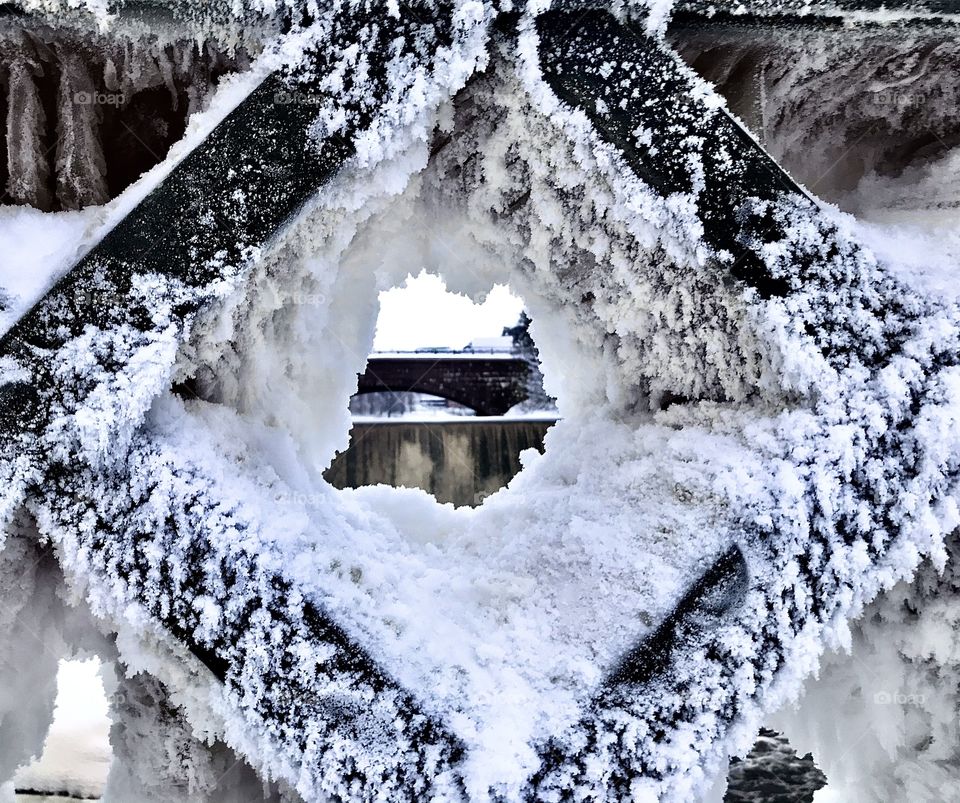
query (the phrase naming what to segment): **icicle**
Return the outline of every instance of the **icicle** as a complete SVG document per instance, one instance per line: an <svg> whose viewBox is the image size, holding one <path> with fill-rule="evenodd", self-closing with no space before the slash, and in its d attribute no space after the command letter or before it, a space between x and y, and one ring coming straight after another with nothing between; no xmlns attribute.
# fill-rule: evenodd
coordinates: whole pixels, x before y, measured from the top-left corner
<svg viewBox="0 0 960 803"><path fill-rule="evenodd" d="M0 589L4 603L0 610L0 646L3 658L0 662L0 781L5 782L12 778L16 770L40 754L52 719L56 690L56 680L62 642L57 622L62 607L55 601L59 579L42 556L33 532L34 538L7 535L0 555Z"/></svg>
<svg viewBox="0 0 960 803"><path fill-rule="evenodd" d="M134 52L132 62L135 66L135 73L132 77L131 89L133 94L158 87L164 86L165 82L160 63L160 48L153 42L149 48L138 47Z"/></svg>
<svg viewBox="0 0 960 803"><path fill-rule="evenodd" d="M171 107L174 111L178 109L179 99L175 78L175 67L173 54L177 45L159 46L156 60L157 68L170 95L171 101Z"/></svg>
<svg viewBox="0 0 960 803"><path fill-rule="evenodd" d="M189 79L193 68L194 60L199 57L196 44L193 40L186 40L178 44L175 50L177 62L177 75L180 82L183 83Z"/></svg>
<svg viewBox="0 0 960 803"><path fill-rule="evenodd" d="M202 110L210 82L209 62L194 44L192 48L194 52L194 57L190 64L190 71L187 86L188 105L187 112L188 116Z"/></svg>
<svg viewBox="0 0 960 803"><path fill-rule="evenodd" d="M118 77L118 73L115 61L112 57L108 57L105 62L103 71L105 88L111 92L117 92L120 88L120 82Z"/></svg>
<svg viewBox="0 0 960 803"><path fill-rule="evenodd" d="M50 188L50 167L48 157L48 149L44 147L46 119L31 65L25 58L19 58L11 63L9 70L9 92L7 116L8 176L7 193L14 203L31 205L48 212L51 208L53 200Z"/></svg>
<svg viewBox="0 0 960 803"><path fill-rule="evenodd" d="M101 113L99 104L110 102L120 103L121 96L115 93L99 93L84 61L74 48L58 47L57 51L61 65L61 73L58 97L56 180L57 197L64 209L79 209L86 206L105 203L109 198L106 176L106 167L100 133Z"/></svg>

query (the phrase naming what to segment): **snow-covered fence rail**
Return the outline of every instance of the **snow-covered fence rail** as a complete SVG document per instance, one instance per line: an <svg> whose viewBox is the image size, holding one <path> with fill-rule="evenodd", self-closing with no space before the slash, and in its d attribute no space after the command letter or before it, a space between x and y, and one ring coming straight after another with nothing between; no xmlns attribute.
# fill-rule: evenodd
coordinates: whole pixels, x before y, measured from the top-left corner
<svg viewBox="0 0 960 803"><path fill-rule="evenodd" d="M52 375L54 354L89 330L125 332L131 351L155 339L169 327L181 331L193 314L217 295L217 287L240 272L353 151L348 139L334 139L320 156L312 149L308 131L317 113L307 105L277 103L276 94L290 91L288 79L272 75L152 192L0 340L0 347L9 372L2 389L5 451L15 446L38 461L36 437L46 429L59 405L83 403L83 389L64 390ZM165 320L156 320L158 308L164 310ZM124 362L119 358L111 367L119 370Z"/></svg>
<svg viewBox="0 0 960 803"><path fill-rule="evenodd" d="M647 793L678 800L704 791L739 723L747 733L776 694L775 683L809 670L818 645L878 592L942 549L942 533L956 524L956 511L935 506L952 495L957 469L955 368L960 347L956 315L893 280L729 118L717 99L656 40L598 11L505 18L494 46L501 51L515 46L531 119L561 140L561 148L511 152L519 192L497 211L504 221L527 214L526 236L550 243L530 211L532 174L546 174L569 151L602 155L614 210L590 232L594 256L617 237L627 244L619 269L633 299L643 271L702 295L728 293L731 331L714 333L714 318L667 308L650 343L636 334L636 384L657 389L665 410L657 437L684 427L739 447L738 483L716 480L701 501L717 510L714 526L731 538L703 574L690 580L641 640L620 659L563 733L540 733L531 778L479 790L464 780L472 758L452 723L394 681L323 607L324 589L296 571L232 481L240 460L203 463L175 433L139 428L144 412L169 382L173 356L199 312L231 291L281 229L352 154L375 161L376 144L409 121L401 112L412 95L421 100L463 39L484 34L495 11L468 2L443 9L345 3L322 20L316 46L293 74L271 76L3 340L0 427L5 516L26 503L99 614L186 647L224 683L233 745L264 771L290 780L307 797L459 800L469 795L542 800L581 797L616 800ZM598 316L620 312L603 252L581 286L557 272L555 293ZM656 256L629 225L643 214L693 242L683 265ZM563 184L549 221L584 218L584 197ZM703 558L699 544L676 543L671 550L692 565ZM711 478L724 461L708 454L696 467ZM437 105L460 87L455 77L432 99ZM673 513L691 495L654 501ZM509 171L493 170L475 183L493 185ZM292 91L305 102L277 103L275 93ZM474 47L469 70L483 62ZM331 525L353 527L345 514ZM384 105L398 116L383 122Z"/></svg>
<svg viewBox="0 0 960 803"><path fill-rule="evenodd" d="M908 316L893 291L889 296L870 284L872 277L847 273L862 260L856 243L844 240L814 202L758 145L739 123L704 99L697 80L675 54L648 37L631 33L603 12L573 14L554 12L539 16L537 26L541 44L539 57L544 78L559 97L584 113L604 139L615 146L636 176L664 197L688 193L696 199L692 212L703 227L703 239L732 277L755 289L762 298L781 297L816 287L838 295L833 308L821 310L807 332L831 362L844 369L853 355L866 362L888 358L904 325L900 316ZM815 251L790 242L796 226L808 226L815 240ZM772 252L781 244L791 249L771 260ZM855 294L844 304L839 294Z"/></svg>

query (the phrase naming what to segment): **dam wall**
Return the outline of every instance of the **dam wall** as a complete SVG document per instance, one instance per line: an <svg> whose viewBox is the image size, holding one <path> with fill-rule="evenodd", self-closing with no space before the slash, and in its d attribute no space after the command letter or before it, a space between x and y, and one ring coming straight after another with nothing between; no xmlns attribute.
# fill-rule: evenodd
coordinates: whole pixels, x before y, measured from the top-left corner
<svg viewBox="0 0 960 803"><path fill-rule="evenodd" d="M401 487L417 487L434 494L439 501L472 506L480 504L485 497L507 484L520 470L519 453L528 448L543 450L544 435L556 419L465 417L461 420L384 420L356 422L351 431L351 446L336 458L325 474L328 481L337 488L352 488L368 485L385 484Z"/></svg>

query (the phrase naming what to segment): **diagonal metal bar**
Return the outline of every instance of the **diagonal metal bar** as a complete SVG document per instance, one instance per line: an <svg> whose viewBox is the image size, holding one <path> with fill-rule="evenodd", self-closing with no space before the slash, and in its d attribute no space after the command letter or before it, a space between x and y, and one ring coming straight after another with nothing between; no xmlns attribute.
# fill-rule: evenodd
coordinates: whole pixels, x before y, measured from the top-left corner
<svg viewBox="0 0 960 803"><path fill-rule="evenodd" d="M830 276L830 260L857 261L860 249L839 237L833 225L820 213L816 201L789 176L723 107L706 101L699 80L664 43L618 22L603 10L579 16L576 28L568 28L570 12L551 12L538 17L537 28L541 40L540 63L545 81L561 100L585 114L601 137L616 147L633 173L664 198L681 192L695 198L697 218L703 223L703 239L732 278L756 290L762 298L783 297L800 288L832 282L838 293L852 290L860 297L870 297L863 284L849 288L844 276ZM810 334L833 364L844 368L852 359L879 363L888 358L908 331L903 320L910 317L891 290L889 298L868 298L867 314L877 321L876 331L870 334L842 314L827 309ZM804 253L797 249L790 255L792 275L773 269L764 253L766 245L787 240L790 229L798 215L815 221L827 251Z"/></svg>

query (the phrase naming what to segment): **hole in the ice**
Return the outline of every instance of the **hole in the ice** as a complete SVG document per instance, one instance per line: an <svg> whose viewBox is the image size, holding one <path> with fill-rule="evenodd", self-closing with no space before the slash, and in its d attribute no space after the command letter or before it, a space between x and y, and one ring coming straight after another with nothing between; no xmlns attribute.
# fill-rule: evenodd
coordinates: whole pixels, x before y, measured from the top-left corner
<svg viewBox="0 0 960 803"><path fill-rule="evenodd" d="M38 795L62 798L99 799L103 792L112 758L109 734L108 702L99 672L100 660L94 659L61 661L57 679L57 694L53 718L41 757L17 772L14 779L15 791L29 800Z"/></svg>
<svg viewBox="0 0 960 803"><path fill-rule="evenodd" d="M752 750L743 760L732 759L728 777L728 786L723 803L768 803L775 800L784 803L811 803L816 792L826 785L826 778L816 765L811 755L799 756L784 735L771 730L762 729Z"/></svg>
<svg viewBox="0 0 960 803"><path fill-rule="evenodd" d="M542 450L545 433L557 418L556 405L543 389L538 352L529 331L530 320L523 310L523 302L505 286L495 286L482 304L474 304L465 296L448 292L440 278L425 273L383 293L374 347L350 405L353 421L349 447L337 456L325 478L339 489L381 484L424 489L443 502L474 506L510 481L520 471L520 452L531 447Z"/></svg>

